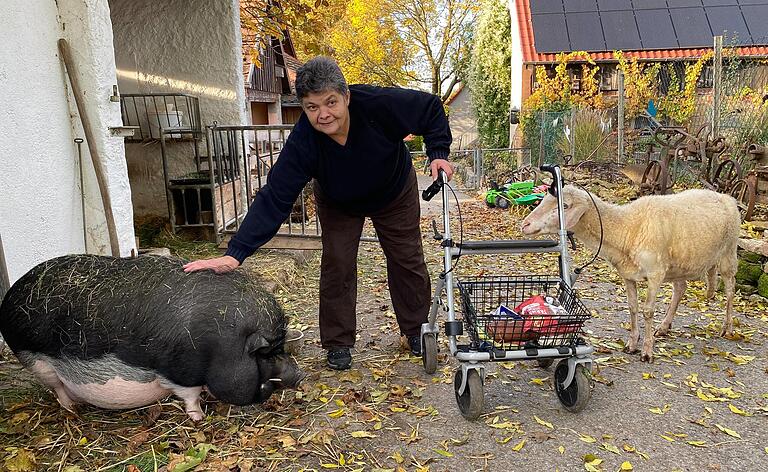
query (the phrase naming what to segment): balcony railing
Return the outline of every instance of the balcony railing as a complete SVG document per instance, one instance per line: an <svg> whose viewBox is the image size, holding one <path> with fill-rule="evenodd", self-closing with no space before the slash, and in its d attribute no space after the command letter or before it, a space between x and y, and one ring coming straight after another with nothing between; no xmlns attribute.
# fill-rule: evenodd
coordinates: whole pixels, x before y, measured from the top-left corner
<svg viewBox="0 0 768 472"><path fill-rule="evenodd" d="M133 137L126 138L125 142L146 142L160 139L161 130L167 128L175 128L174 134L166 134L165 139L200 139L202 133L198 97L182 94L125 94L120 97L122 118L124 126L138 126L139 128Z"/></svg>

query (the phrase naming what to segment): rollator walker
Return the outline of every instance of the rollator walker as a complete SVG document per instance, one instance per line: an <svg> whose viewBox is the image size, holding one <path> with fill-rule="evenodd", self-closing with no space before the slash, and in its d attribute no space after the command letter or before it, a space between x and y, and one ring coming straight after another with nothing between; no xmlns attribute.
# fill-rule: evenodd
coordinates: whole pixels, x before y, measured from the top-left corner
<svg viewBox="0 0 768 472"><path fill-rule="evenodd" d="M485 362L535 360L545 369L558 360L554 373L554 389L561 404L569 411L577 412L583 409L591 396L592 349L581 335L583 323L592 316L573 290L576 275L571 269L562 197L562 175L559 167L544 165L540 170L552 174L553 182L549 190L558 200L559 239L516 240L453 241L450 224L448 187L443 170L435 182L423 192L422 198L427 201L442 190L443 233L438 232L436 222L432 222L434 237L444 249L443 268L438 279L427 323L422 324L421 333L423 367L431 375L437 368L438 308L448 313L444 326L451 354L461 363L454 376L454 388L458 407L465 418L473 420L483 413L484 396ZM532 253L559 253L559 276L537 275L454 277L454 262L458 257L483 254L527 254ZM521 316L512 309L537 296L547 299L557 309L554 314ZM456 320L455 297L458 293L463 319ZM465 334L470 342L460 345L458 337Z"/></svg>

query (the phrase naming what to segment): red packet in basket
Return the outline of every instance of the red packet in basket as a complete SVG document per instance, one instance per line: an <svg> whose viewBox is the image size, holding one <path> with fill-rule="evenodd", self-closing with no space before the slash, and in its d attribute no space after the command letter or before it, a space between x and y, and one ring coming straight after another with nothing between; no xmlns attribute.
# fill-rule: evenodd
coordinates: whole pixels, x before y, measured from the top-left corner
<svg viewBox="0 0 768 472"><path fill-rule="evenodd" d="M545 301L544 297L539 294L526 300L517 306L515 310L525 318L523 332L539 333L550 330L557 325L557 320L551 316L554 314L551 306Z"/></svg>

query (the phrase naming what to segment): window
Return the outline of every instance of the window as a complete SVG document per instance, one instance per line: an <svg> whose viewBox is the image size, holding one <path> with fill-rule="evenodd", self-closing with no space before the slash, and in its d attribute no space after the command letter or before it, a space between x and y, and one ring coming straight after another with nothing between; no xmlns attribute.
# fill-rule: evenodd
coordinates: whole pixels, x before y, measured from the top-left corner
<svg viewBox="0 0 768 472"><path fill-rule="evenodd" d="M617 65L613 64L601 64L599 73L600 81L600 91L618 91L618 70Z"/></svg>
<svg viewBox="0 0 768 472"><path fill-rule="evenodd" d="M701 73L697 81L697 88L713 88L713 81L714 69L712 64L706 64L703 68Z"/></svg>

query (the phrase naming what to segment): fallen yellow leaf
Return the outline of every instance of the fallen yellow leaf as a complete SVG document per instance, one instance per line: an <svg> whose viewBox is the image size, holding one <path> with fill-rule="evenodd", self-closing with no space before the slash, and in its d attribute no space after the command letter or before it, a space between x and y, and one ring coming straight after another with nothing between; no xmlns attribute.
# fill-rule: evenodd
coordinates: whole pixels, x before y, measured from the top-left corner
<svg viewBox="0 0 768 472"><path fill-rule="evenodd" d="M741 439L741 437L739 433L735 431L725 427L719 424L715 424L716 427L721 431L728 435L736 438Z"/></svg>
<svg viewBox="0 0 768 472"><path fill-rule="evenodd" d="M553 429L553 425L550 423L541 419L537 416L534 416L535 421L539 424L547 427L551 429Z"/></svg>
<svg viewBox="0 0 768 472"><path fill-rule="evenodd" d="M355 431L350 433L351 436L357 438L374 438L378 437L378 436L367 431Z"/></svg>
<svg viewBox="0 0 768 472"><path fill-rule="evenodd" d="M620 470L623 471L631 471L634 469L633 468L632 464L628 461L624 461L621 465Z"/></svg>
<svg viewBox="0 0 768 472"><path fill-rule="evenodd" d="M559 446L558 451L559 451L561 455L565 453L565 449L563 445ZM767 447L767 451L768 453L768 449Z"/></svg>
<svg viewBox="0 0 768 472"><path fill-rule="evenodd" d="M589 435L586 435L582 434L579 439L584 442L589 443L595 443L597 440L593 437Z"/></svg>
<svg viewBox="0 0 768 472"><path fill-rule="evenodd" d="M602 443L602 448L606 450L615 454L620 455L621 453L617 446L614 445L609 443Z"/></svg>
<svg viewBox="0 0 768 472"><path fill-rule="evenodd" d="M705 441L687 441L687 444L691 445L695 447L708 447Z"/></svg>
<svg viewBox="0 0 768 472"><path fill-rule="evenodd" d="M731 412L743 416L753 416L753 414L740 409L737 407L729 403L728 406Z"/></svg>
<svg viewBox="0 0 768 472"><path fill-rule="evenodd" d="M328 416L332 418L338 418L344 415L344 410L340 409L338 409L329 413Z"/></svg>
<svg viewBox="0 0 768 472"><path fill-rule="evenodd" d="M526 442L526 441L524 438L523 440L519 442L519 443L512 447L512 450L518 452L522 449Z"/></svg>

